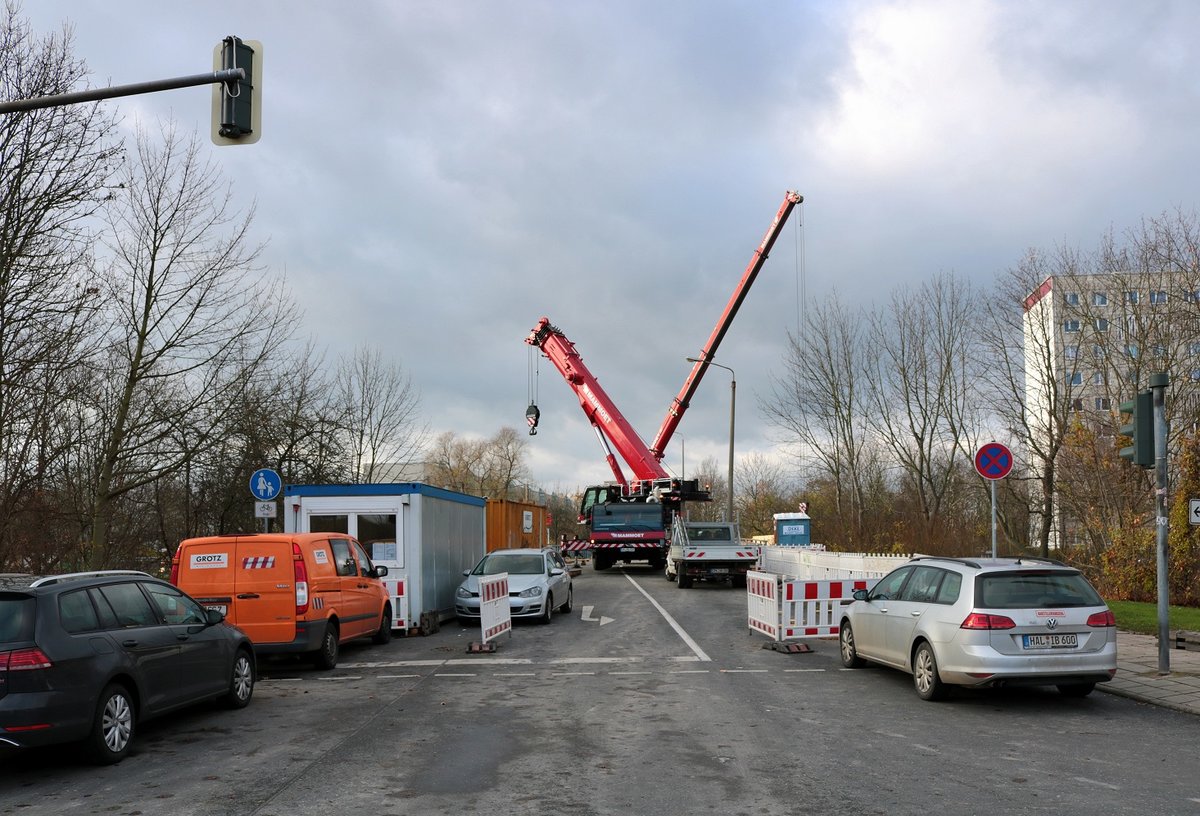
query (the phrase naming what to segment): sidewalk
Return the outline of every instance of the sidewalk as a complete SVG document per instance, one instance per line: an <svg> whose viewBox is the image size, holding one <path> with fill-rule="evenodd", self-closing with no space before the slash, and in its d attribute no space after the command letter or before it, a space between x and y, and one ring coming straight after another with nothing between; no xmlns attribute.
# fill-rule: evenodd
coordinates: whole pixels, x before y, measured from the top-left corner
<svg viewBox="0 0 1200 816"><path fill-rule="evenodd" d="M1159 651L1157 636L1137 634L1118 630L1118 670L1112 681L1098 685L1096 689L1152 704L1200 716L1200 650L1169 648L1168 653L1169 675L1160 675L1158 671Z"/></svg>

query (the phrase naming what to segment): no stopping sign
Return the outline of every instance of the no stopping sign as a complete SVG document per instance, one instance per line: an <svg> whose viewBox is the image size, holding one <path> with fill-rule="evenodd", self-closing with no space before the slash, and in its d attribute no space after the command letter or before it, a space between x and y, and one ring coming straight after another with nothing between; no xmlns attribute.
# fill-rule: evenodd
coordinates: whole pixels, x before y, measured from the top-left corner
<svg viewBox="0 0 1200 816"><path fill-rule="evenodd" d="M1013 458L1011 452L1005 445L995 442L989 442L979 448L974 459L975 470L985 479L994 480L1004 479L1011 471L1013 466Z"/></svg>

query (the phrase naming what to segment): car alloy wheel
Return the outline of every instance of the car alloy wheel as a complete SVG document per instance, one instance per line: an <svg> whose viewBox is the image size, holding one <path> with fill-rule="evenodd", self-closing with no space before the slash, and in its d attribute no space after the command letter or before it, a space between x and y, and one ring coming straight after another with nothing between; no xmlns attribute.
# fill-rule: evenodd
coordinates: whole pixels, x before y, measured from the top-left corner
<svg viewBox="0 0 1200 816"><path fill-rule="evenodd" d="M926 642L922 642L918 647L913 660L913 671L914 685L919 697L924 700L933 701L942 699L946 696L947 688L939 677L936 659L931 646Z"/></svg>
<svg viewBox="0 0 1200 816"><path fill-rule="evenodd" d="M847 621L842 624L840 631L839 637L841 660L844 667L849 668L858 668L862 666L864 661L858 656L853 631L850 623Z"/></svg>
<svg viewBox="0 0 1200 816"><path fill-rule="evenodd" d="M231 708L243 708L248 704L252 696L255 682L255 672L253 662L249 654L244 650L239 650L234 660L230 689L225 698L226 705Z"/></svg>
<svg viewBox="0 0 1200 816"><path fill-rule="evenodd" d="M111 684L105 688L101 695L91 736L90 745L92 759L99 764L116 764L128 753L131 744L135 726L134 707L126 688L118 684Z"/></svg>

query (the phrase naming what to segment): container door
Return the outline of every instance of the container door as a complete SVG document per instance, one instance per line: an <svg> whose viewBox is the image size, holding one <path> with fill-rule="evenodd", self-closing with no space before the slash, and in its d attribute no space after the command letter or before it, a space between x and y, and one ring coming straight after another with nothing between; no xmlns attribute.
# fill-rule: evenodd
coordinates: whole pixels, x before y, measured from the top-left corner
<svg viewBox="0 0 1200 816"><path fill-rule="evenodd" d="M256 538L239 539L233 564L234 584L234 605L237 609L237 618L233 622L246 633L253 643L262 644L289 643L295 638L295 573L291 544L285 541Z"/></svg>

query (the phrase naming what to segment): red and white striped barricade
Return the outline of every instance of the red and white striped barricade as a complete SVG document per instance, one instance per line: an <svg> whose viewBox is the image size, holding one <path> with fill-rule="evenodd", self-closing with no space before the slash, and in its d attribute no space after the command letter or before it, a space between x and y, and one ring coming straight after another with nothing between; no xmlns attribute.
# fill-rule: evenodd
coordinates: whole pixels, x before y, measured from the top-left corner
<svg viewBox="0 0 1200 816"><path fill-rule="evenodd" d="M410 625L408 618L408 599L406 593L406 582L405 577L402 573L398 578L393 578L391 571L383 582L392 598L393 619L392 626L393 630L406 631Z"/></svg>
<svg viewBox="0 0 1200 816"><path fill-rule="evenodd" d="M776 642L835 636L839 633L842 600L850 600L855 589L868 589L876 583L877 578L860 578L837 580L805 580L786 578L769 573L753 572L748 575L747 586L748 593L749 627L770 637Z"/></svg>
<svg viewBox="0 0 1200 816"><path fill-rule="evenodd" d="M507 573L502 573L492 576L480 578L480 611L482 634L482 641L484 645L504 632L511 632L512 626Z"/></svg>

